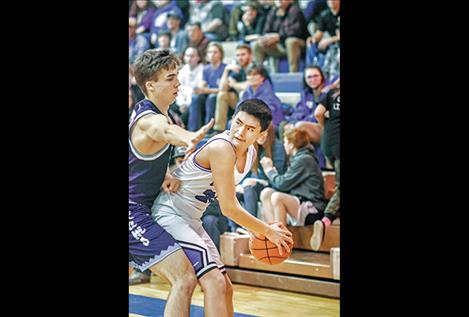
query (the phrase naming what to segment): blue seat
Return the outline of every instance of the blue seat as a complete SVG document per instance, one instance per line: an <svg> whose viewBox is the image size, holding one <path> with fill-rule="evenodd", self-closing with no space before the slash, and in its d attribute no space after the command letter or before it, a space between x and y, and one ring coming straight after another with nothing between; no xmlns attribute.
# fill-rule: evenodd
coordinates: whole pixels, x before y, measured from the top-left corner
<svg viewBox="0 0 469 317"><path fill-rule="evenodd" d="M288 59L285 57L278 59L278 72L281 73L287 73L289 72L289 68ZM299 72L303 72L305 67L305 64L303 56L300 59L298 66L298 70Z"/></svg>
<svg viewBox="0 0 469 317"><path fill-rule="evenodd" d="M297 73L276 73L270 74L273 84L275 92L291 92L300 93L302 89L303 75L300 71Z"/></svg>

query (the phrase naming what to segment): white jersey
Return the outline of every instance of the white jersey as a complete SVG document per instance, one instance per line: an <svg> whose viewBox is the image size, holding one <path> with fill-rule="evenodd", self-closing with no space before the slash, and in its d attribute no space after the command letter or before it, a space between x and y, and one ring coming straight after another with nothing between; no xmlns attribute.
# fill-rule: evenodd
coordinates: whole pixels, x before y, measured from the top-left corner
<svg viewBox="0 0 469 317"><path fill-rule="evenodd" d="M229 137L229 131L226 131L211 138L199 149L187 158L180 167L173 171L172 176L182 181L179 190L175 193L166 193L162 191L155 201L152 208L153 214L166 213L175 214L187 219L199 220L210 203L217 197L211 170L200 166L195 160L199 152L207 145L216 140L224 140L234 147ZM239 183L251 169L253 162L256 157L256 150L252 144L248 149L247 157L243 172L241 174L233 165L233 171L235 179L235 184Z"/></svg>

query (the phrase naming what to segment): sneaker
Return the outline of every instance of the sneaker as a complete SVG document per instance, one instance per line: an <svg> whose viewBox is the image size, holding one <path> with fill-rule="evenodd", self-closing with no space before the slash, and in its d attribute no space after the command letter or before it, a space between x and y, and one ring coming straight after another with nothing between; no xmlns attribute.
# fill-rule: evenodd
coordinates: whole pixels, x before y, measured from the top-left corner
<svg viewBox="0 0 469 317"><path fill-rule="evenodd" d="M325 226L323 222L320 220L316 220L313 225L313 234L311 238L310 243L311 248L315 251L319 250L324 239L325 230Z"/></svg>
<svg viewBox="0 0 469 317"><path fill-rule="evenodd" d="M129 277L129 285L133 285L145 283L149 283L150 281L151 275L147 274L134 270L130 276Z"/></svg>

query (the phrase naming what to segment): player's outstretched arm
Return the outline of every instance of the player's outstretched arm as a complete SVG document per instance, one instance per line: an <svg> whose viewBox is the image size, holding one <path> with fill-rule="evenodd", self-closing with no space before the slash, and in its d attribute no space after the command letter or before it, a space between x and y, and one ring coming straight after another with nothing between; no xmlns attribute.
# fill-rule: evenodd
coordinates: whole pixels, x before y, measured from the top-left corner
<svg viewBox="0 0 469 317"><path fill-rule="evenodd" d="M290 232L281 228L276 224L268 225L259 219L253 216L242 207L236 198L234 174L235 154L231 145L227 142L219 140L212 143L203 150L208 152L208 157L214 181L214 184L222 213L227 217L233 220L240 225L258 234L266 236L270 240L277 245L280 254L283 254L282 246L289 252L290 250L287 243L293 243Z"/></svg>
<svg viewBox="0 0 469 317"><path fill-rule="evenodd" d="M167 118L159 114L155 115L149 115L142 118L139 121L136 128L138 128L142 134L156 142L167 143L179 146L184 146L188 147L187 152L193 151L198 143L203 139L208 130L215 124L213 119L197 131L191 132L184 129L177 125L168 123Z"/></svg>

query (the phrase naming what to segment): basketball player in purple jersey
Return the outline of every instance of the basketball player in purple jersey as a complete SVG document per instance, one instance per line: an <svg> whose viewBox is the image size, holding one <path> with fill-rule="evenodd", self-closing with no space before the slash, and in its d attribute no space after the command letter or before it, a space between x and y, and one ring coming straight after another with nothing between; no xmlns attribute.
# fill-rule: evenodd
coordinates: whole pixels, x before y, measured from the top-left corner
<svg viewBox="0 0 469 317"><path fill-rule="evenodd" d="M177 95L180 84L177 77L178 73L179 59L168 50L151 49L145 52L136 59L132 68L137 83L145 96L143 100L136 104L130 118L129 127L129 275L131 271L130 266L137 268L143 271L147 269L164 276L171 283L171 288L165 308L164 316L189 316L191 297L197 282L193 266L178 243L159 225L152 218L150 209L161 188L167 192L174 192L178 190L181 181L172 179L167 170L173 145L186 146L188 154L195 150L196 145L213 125L213 119L199 130L195 132L189 132L174 124L173 118L168 112L169 107L174 101Z"/></svg>

